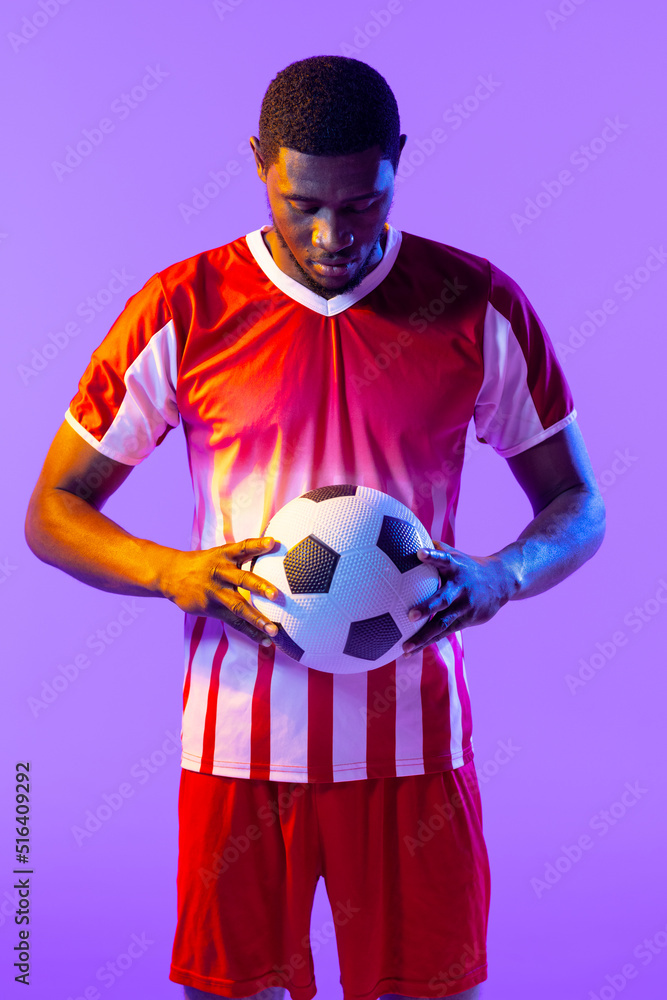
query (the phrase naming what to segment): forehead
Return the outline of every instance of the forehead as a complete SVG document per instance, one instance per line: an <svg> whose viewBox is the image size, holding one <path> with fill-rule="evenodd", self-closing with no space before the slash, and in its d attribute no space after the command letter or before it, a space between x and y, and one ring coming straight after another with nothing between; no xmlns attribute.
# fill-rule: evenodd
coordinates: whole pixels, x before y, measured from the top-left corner
<svg viewBox="0 0 667 1000"><path fill-rule="evenodd" d="M362 152L338 156L319 156L301 153L286 147L280 147L278 161L270 166L267 177L269 184L285 196L294 195L321 200L341 201L387 188L393 177L393 169L390 161L382 158L382 151L378 145Z"/></svg>

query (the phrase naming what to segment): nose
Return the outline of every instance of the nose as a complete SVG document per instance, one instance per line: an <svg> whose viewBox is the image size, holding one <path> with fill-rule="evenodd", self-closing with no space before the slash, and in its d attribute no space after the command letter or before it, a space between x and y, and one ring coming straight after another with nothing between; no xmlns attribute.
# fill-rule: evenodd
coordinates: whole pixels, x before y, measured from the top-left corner
<svg viewBox="0 0 667 1000"><path fill-rule="evenodd" d="M313 246L318 250L332 255L351 246L354 241L353 235L347 227L346 221L332 213L323 213L316 219L312 235Z"/></svg>

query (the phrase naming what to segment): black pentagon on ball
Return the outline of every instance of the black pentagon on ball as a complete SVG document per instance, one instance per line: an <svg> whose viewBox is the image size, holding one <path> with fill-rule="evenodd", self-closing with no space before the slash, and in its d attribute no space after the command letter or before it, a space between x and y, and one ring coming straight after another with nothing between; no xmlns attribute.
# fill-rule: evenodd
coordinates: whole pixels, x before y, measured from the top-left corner
<svg viewBox="0 0 667 1000"><path fill-rule="evenodd" d="M303 655L304 651L289 635L280 623L276 623L278 630L277 634L272 637L273 642L284 652L292 658L299 661Z"/></svg>
<svg viewBox="0 0 667 1000"><path fill-rule="evenodd" d="M356 495L358 487L355 485L331 485L314 489L302 495L301 498L306 498L318 503L328 499L344 496Z"/></svg>
<svg viewBox="0 0 667 1000"><path fill-rule="evenodd" d="M417 557L416 553L419 548L423 547L416 530L412 524L400 518L384 515L383 520L377 542L377 546L386 553L402 574L419 565L421 561Z"/></svg>
<svg viewBox="0 0 667 1000"><path fill-rule="evenodd" d="M366 660L376 660L385 654L401 637L401 633L389 612L381 615L351 623L343 653Z"/></svg>
<svg viewBox="0 0 667 1000"><path fill-rule="evenodd" d="M292 594L305 594L328 593L340 555L314 535L309 535L286 552L283 562L285 574Z"/></svg>

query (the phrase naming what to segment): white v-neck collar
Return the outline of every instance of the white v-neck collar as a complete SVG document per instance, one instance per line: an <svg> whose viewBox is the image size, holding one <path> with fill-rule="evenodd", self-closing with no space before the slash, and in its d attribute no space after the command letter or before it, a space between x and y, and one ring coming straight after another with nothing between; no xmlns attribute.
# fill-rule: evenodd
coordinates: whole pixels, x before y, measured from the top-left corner
<svg viewBox="0 0 667 1000"><path fill-rule="evenodd" d="M378 265L365 277L357 287L346 293L327 299L321 296L283 272L274 261L262 238L262 234L272 228L267 224L245 236L247 244L256 262L268 278L284 293L306 307L324 316L333 316L342 312L376 288L389 272L395 261L402 241L402 233L392 227L389 223L385 223L386 239L384 254Z"/></svg>

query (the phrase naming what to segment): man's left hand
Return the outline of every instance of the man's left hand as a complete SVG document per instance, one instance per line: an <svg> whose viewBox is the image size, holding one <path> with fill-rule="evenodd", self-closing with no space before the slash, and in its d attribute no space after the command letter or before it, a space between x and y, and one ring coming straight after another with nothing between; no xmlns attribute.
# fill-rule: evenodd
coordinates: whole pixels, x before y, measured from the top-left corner
<svg viewBox="0 0 667 1000"><path fill-rule="evenodd" d="M433 541L434 548L420 549L417 554L421 561L436 567L440 575L442 585L430 599L414 606L420 613L419 618L431 617L403 646L404 655L409 655L436 641L465 627L483 623L491 619L510 598L515 586L509 571L499 556L483 557L470 556L442 542ZM408 616L413 620L419 620L412 608Z"/></svg>

